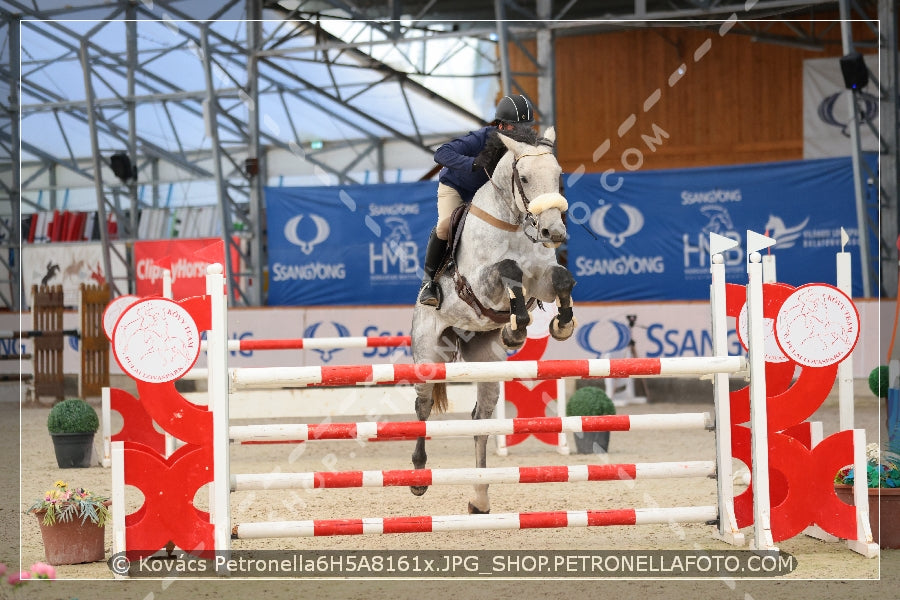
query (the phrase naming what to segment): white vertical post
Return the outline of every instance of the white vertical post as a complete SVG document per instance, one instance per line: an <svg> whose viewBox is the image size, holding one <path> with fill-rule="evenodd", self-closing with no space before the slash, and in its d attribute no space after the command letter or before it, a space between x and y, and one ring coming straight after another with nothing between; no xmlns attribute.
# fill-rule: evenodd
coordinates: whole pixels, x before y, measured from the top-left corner
<svg viewBox="0 0 900 600"><path fill-rule="evenodd" d="M729 375L725 373L716 373L714 378L715 428L718 513L719 517L718 522L717 538L734 545L743 545L745 540L737 525L734 507L731 425L729 383ZM728 356L728 334L726 308L726 287L724 257L721 253L739 243L722 236L715 236L722 239L710 239L711 261L711 283L710 290L711 330L714 354L717 358Z"/></svg>
<svg viewBox="0 0 900 600"><path fill-rule="evenodd" d="M857 540L847 540L848 548L869 558L879 555L879 545L874 543L869 520L869 505L867 475L866 444L865 429L853 429L853 436L854 478L853 490L854 502L856 509L857 531Z"/></svg>
<svg viewBox="0 0 900 600"><path fill-rule="evenodd" d="M207 332L208 394L208 405L213 412L213 481L210 513L214 526L215 551L230 551L231 532L230 519L229 418L229 408L228 397L229 393L227 359L227 302L224 292L223 268L221 264L210 264L207 270L206 291L211 299L211 330Z"/></svg>
<svg viewBox="0 0 900 600"><path fill-rule="evenodd" d="M776 550L772 537L770 495L768 475L769 466L768 441L767 398L765 376L765 331L763 313L763 288L760 250L768 246L771 239L748 230L747 235L747 251L748 255L747 270L748 276L747 293L748 341L750 374L751 445L754 527L754 537L752 548L760 550Z"/></svg>
<svg viewBox="0 0 900 600"><path fill-rule="evenodd" d="M561 378L557 380L557 416L562 417L566 417L566 394L567 390L566 379ZM567 443L567 434L563 432L558 434L558 441L557 450L559 454L566 455L570 455L570 449Z"/></svg>
<svg viewBox="0 0 900 600"><path fill-rule="evenodd" d="M167 268L162 270L162 293L164 298L173 299L172 282L172 275L170 269ZM164 451L167 458L173 454L176 448L176 439L169 433L165 431L165 447Z"/></svg>
<svg viewBox="0 0 900 600"><path fill-rule="evenodd" d="M851 352L838 366L839 417L839 431L854 429L854 399L853 356ZM852 279L851 254L842 250L836 254L836 267L837 271L836 286L852 299ZM842 227L842 237L846 235Z"/></svg>
<svg viewBox="0 0 900 600"><path fill-rule="evenodd" d="M777 283L777 278L776 259L775 255L769 254L762 255L762 278L764 283Z"/></svg>
<svg viewBox="0 0 900 600"><path fill-rule="evenodd" d="M104 386L101 391L101 407L103 455L101 459L101 466L108 468L111 466L111 427L110 420L111 410L110 389Z"/></svg>
<svg viewBox="0 0 900 600"><path fill-rule="evenodd" d="M505 386L504 382L499 382L499 395L497 404L495 410L495 418L500 419L506 419L506 405ZM497 450L496 451L498 456L508 456L508 448L506 442L506 436L503 434L498 434L496 437Z"/></svg>
<svg viewBox="0 0 900 600"><path fill-rule="evenodd" d="M112 555L118 554L126 551L125 502L125 475L124 452L124 441L111 442L111 495L112 527L113 531L112 538Z"/></svg>
<svg viewBox="0 0 900 600"><path fill-rule="evenodd" d="M162 269L162 277L163 297L169 299L173 299L172 282L172 277L170 269Z"/></svg>

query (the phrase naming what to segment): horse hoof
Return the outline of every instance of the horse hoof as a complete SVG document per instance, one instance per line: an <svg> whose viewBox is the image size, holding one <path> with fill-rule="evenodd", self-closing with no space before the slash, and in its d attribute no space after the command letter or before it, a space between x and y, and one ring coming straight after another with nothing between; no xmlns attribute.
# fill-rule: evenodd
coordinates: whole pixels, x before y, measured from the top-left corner
<svg viewBox="0 0 900 600"><path fill-rule="evenodd" d="M412 494L417 496L421 496L428 490L428 486L410 486L410 490Z"/></svg>
<svg viewBox="0 0 900 600"><path fill-rule="evenodd" d="M562 326L559 321L559 316L552 318L549 328L549 332L554 339L561 341L568 339L574 332L576 325L576 321L574 318Z"/></svg>
<svg viewBox="0 0 900 600"><path fill-rule="evenodd" d="M505 347L512 350L519 350L523 345L527 336L524 328L521 335L511 330L508 325L502 328L501 333L501 341Z"/></svg>
<svg viewBox="0 0 900 600"><path fill-rule="evenodd" d="M475 506L470 502L468 504L468 513L471 514L489 514L490 510L489 509L484 511L481 510Z"/></svg>

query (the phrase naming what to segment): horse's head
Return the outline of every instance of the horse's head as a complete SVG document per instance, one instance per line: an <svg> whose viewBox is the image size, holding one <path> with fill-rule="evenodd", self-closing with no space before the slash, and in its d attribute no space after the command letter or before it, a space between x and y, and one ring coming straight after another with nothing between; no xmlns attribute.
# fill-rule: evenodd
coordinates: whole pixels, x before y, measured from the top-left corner
<svg viewBox="0 0 900 600"><path fill-rule="evenodd" d="M525 221L526 231L533 241L539 241L548 247L556 247L566 240L566 228L562 217L567 208L567 202L560 192L561 168L553 152L556 131L550 126L535 143L517 141L499 133L500 138L509 151L501 160L494 172L495 185L503 189L509 189L514 203Z"/></svg>

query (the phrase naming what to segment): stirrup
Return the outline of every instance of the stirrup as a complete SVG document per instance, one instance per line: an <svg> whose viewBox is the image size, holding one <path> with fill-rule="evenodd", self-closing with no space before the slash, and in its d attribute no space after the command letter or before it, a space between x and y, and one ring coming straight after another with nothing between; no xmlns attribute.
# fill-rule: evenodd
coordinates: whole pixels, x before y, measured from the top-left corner
<svg viewBox="0 0 900 600"><path fill-rule="evenodd" d="M419 303L428 306L433 306L436 310L440 308L442 301L442 293L439 285L433 281L426 281L423 285L418 298Z"/></svg>

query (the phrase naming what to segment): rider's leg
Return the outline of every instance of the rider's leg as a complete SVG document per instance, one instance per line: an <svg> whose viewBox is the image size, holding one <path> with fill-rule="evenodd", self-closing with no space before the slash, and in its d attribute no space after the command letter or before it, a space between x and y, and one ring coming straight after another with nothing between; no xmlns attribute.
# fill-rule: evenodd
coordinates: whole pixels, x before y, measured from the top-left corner
<svg viewBox="0 0 900 600"><path fill-rule="evenodd" d="M442 294L440 287L433 278L445 251L449 234L449 224L451 213L463 202L459 194L453 187L439 183L437 194L438 222L429 239L425 255L425 264L423 268L425 274L419 296L419 302L440 309Z"/></svg>
<svg viewBox="0 0 900 600"><path fill-rule="evenodd" d="M438 285L433 279L435 273L440 264L442 258L448 242L439 238L436 226L431 232L425 254L425 263L423 267L425 274L419 296L419 302L425 305L432 306L439 309L441 302L441 291Z"/></svg>

